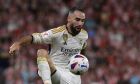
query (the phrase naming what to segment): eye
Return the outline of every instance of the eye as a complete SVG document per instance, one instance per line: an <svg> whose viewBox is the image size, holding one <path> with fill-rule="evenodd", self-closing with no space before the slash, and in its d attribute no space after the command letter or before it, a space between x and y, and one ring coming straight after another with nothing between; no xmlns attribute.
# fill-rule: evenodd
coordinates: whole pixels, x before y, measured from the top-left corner
<svg viewBox="0 0 140 84"><path fill-rule="evenodd" d="M81 19L82 22L85 22L85 19Z"/></svg>
<svg viewBox="0 0 140 84"><path fill-rule="evenodd" d="M76 21L80 21L82 19L78 18L75 18Z"/></svg>
<svg viewBox="0 0 140 84"><path fill-rule="evenodd" d="M77 21L79 21L84 22L85 20L86 19L76 18L74 19Z"/></svg>

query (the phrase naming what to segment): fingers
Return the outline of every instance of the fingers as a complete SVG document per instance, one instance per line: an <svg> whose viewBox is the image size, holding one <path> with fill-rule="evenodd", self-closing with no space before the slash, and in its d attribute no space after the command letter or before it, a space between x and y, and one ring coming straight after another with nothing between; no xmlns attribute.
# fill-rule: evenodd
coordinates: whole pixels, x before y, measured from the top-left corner
<svg viewBox="0 0 140 84"><path fill-rule="evenodd" d="M15 53L15 51L11 46L9 52L10 55L14 55Z"/></svg>
<svg viewBox="0 0 140 84"><path fill-rule="evenodd" d="M9 54L12 56L17 55L19 54L19 50L11 50L13 49L9 50Z"/></svg>
<svg viewBox="0 0 140 84"><path fill-rule="evenodd" d="M15 44L14 44L10 47L9 54L11 55L15 55L17 50L18 51L19 51L19 47Z"/></svg>
<svg viewBox="0 0 140 84"><path fill-rule="evenodd" d="M11 51L8 53L12 56L16 55L15 54L15 51Z"/></svg>

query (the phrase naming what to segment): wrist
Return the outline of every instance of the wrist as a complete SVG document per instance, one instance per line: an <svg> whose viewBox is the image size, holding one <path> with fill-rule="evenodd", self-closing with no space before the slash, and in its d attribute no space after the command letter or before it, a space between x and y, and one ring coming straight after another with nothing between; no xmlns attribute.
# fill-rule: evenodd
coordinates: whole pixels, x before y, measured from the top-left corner
<svg viewBox="0 0 140 84"><path fill-rule="evenodd" d="M20 46L22 44L19 42L15 42L15 44Z"/></svg>

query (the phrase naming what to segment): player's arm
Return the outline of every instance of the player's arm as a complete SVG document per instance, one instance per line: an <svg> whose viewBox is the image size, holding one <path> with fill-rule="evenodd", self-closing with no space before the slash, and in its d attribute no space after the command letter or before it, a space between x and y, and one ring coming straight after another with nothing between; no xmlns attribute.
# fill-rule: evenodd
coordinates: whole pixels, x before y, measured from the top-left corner
<svg viewBox="0 0 140 84"><path fill-rule="evenodd" d="M31 44L33 39L34 38L30 35L26 36L25 36L18 40L19 41L14 42L10 48L9 52L11 55L15 54L15 52L19 50L22 46L29 44Z"/></svg>
<svg viewBox="0 0 140 84"><path fill-rule="evenodd" d="M10 48L9 54L10 53L11 55L15 54L15 52L19 50L22 46L33 43L36 44L51 44L52 42L52 34L51 30L46 31L41 33L34 33L31 35L25 36L18 40L17 42L13 43L13 44Z"/></svg>
<svg viewBox="0 0 140 84"><path fill-rule="evenodd" d="M84 43L83 47L81 51L81 54L85 55L85 51L87 46L87 43Z"/></svg>

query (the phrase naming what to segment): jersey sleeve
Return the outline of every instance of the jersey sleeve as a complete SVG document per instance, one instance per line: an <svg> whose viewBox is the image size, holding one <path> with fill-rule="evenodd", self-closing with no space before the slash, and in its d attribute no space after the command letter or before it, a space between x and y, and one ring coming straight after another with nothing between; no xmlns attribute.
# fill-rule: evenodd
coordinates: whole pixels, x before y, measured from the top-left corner
<svg viewBox="0 0 140 84"><path fill-rule="evenodd" d="M41 33L34 33L32 34L33 38L33 43L40 44L44 44L42 43L48 44L52 44L53 34L51 30L46 31Z"/></svg>
<svg viewBox="0 0 140 84"><path fill-rule="evenodd" d="M85 34L84 43L82 49L85 49L87 46L88 35L87 31Z"/></svg>

